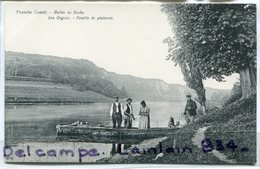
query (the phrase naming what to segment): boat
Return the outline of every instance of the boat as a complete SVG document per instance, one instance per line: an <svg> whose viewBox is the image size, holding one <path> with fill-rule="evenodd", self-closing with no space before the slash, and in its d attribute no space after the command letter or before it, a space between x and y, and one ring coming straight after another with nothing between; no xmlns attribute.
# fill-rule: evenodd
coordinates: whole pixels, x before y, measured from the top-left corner
<svg viewBox="0 0 260 169"><path fill-rule="evenodd" d="M136 141L137 140L142 140L152 138L167 136L171 136L175 134L175 132L180 128L151 128L146 130L142 129L133 128L129 129L122 128L100 127L90 126L86 124L81 124L73 123L71 124L58 124L56 127L56 132L59 140L81 141L87 141L92 140L93 142L97 141L101 142L105 142L126 141L131 143Z"/></svg>

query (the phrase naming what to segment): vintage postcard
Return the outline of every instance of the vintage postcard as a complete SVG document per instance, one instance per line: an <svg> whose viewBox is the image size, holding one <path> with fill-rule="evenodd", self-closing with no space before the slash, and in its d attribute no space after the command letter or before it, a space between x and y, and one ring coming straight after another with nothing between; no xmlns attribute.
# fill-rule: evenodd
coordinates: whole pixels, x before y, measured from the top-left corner
<svg viewBox="0 0 260 169"><path fill-rule="evenodd" d="M250 3L208 3L140 2L3 2L3 14L5 78L5 141L3 149L4 160L8 163L84 163L107 164L137 164L141 163L158 164L256 164L256 141L256 71L256 4Z"/></svg>

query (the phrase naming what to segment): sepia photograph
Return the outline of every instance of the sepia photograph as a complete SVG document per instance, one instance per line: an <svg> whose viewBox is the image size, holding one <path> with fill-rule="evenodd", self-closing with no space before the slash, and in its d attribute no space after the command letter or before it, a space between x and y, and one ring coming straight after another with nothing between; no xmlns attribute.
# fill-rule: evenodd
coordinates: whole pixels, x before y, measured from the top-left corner
<svg viewBox="0 0 260 169"><path fill-rule="evenodd" d="M3 9L5 92L5 136L3 154L6 163L81 163L104 164L183 164L254 165L256 161L256 123L256 83L257 79L256 48L256 4L202 3L148 2L10 2L3 2Z"/></svg>

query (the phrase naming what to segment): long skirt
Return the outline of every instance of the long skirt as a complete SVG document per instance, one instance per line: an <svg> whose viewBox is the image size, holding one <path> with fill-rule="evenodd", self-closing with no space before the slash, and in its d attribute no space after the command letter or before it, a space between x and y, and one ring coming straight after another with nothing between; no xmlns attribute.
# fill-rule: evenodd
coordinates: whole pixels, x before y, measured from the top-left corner
<svg viewBox="0 0 260 169"><path fill-rule="evenodd" d="M142 115L140 116L139 125L139 129L149 129L150 127L150 117L146 115Z"/></svg>

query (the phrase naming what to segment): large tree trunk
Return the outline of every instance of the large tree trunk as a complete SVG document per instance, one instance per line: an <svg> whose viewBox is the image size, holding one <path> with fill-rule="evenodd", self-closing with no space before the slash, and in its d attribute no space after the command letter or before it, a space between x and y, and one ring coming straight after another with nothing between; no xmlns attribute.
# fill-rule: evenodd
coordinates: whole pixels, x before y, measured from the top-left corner
<svg viewBox="0 0 260 169"><path fill-rule="evenodd" d="M251 93L251 92L256 90L256 69L254 65L251 65L247 67L240 71L240 83L242 91L242 97L244 97L248 94Z"/></svg>
<svg viewBox="0 0 260 169"><path fill-rule="evenodd" d="M206 115L206 103L204 102L202 103L201 103L203 115Z"/></svg>
<svg viewBox="0 0 260 169"><path fill-rule="evenodd" d="M196 92L199 104L200 104L200 108L202 111L203 115L206 115L207 113L206 106L206 102L205 89L201 90L196 90Z"/></svg>

